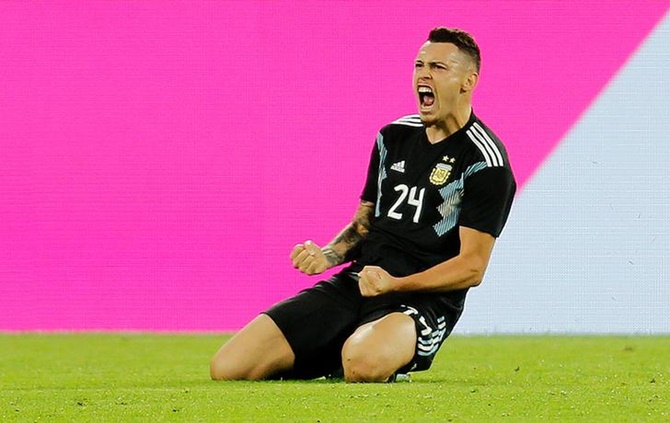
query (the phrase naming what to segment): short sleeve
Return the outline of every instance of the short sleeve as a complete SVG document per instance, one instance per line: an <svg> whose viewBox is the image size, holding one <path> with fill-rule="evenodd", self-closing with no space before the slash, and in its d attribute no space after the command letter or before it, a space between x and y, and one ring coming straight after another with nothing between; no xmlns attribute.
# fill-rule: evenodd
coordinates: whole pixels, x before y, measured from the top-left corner
<svg viewBox="0 0 670 423"><path fill-rule="evenodd" d="M459 225L491 234L495 237L499 236L508 218L516 189L516 183L510 169L503 167L492 167L484 169L469 176L464 183L463 203L459 220Z"/></svg>
<svg viewBox="0 0 670 423"><path fill-rule="evenodd" d="M377 202L378 181L378 177L380 161L380 157L379 150L376 144L375 144L372 151L368 167L367 176L364 188L360 198L364 201L375 203Z"/></svg>

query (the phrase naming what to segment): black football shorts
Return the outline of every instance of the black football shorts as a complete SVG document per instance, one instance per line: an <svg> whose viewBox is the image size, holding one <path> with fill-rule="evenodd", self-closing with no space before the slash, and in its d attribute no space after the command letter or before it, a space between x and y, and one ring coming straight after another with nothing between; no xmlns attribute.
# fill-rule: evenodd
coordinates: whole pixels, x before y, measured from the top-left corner
<svg viewBox="0 0 670 423"><path fill-rule="evenodd" d="M352 273L343 272L300 292L295 296L274 305L264 313L273 319L285 336L296 357L294 368L291 372L279 376L288 379L310 379L331 374L341 368L341 350L348 337L361 325L378 319L388 314L395 312L402 312L412 317L416 325L417 343L413 360L399 372L426 370L430 367L437 352L445 339L451 332L461 313L462 307L453 307L443 295L431 293L395 293L369 298L362 297L358 287L357 277Z"/></svg>

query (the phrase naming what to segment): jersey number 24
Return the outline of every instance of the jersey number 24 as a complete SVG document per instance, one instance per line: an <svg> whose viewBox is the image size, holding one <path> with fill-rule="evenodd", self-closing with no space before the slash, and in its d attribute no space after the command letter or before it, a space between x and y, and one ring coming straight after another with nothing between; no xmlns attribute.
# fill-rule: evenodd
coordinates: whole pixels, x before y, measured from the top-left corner
<svg viewBox="0 0 670 423"><path fill-rule="evenodd" d="M422 210L425 188L418 189L415 185L411 188L404 184L399 184L393 188L397 192L401 193L393 205L389 210L387 214L388 217L397 220L401 220L404 215L396 210L406 201L407 204L415 207L415 210L412 221L418 223Z"/></svg>

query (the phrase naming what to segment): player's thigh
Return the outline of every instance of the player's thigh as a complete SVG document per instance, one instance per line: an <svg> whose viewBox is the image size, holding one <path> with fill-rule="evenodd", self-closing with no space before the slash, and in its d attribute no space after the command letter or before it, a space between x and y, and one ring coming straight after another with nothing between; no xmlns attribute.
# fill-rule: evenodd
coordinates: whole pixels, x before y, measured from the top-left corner
<svg viewBox="0 0 670 423"><path fill-rule="evenodd" d="M400 312L393 312L374 321L361 325L347 340L342 351L343 365L346 369L348 364L359 364L363 366L372 366L381 371L393 373L410 362L414 356L417 336L414 320L409 316Z"/></svg>
<svg viewBox="0 0 670 423"><path fill-rule="evenodd" d="M212 379L265 379L292 368L295 357L291 348L281 331L269 316L262 314L254 319L220 348L211 361L210 371Z"/></svg>
<svg viewBox="0 0 670 423"><path fill-rule="evenodd" d="M341 353L343 344L359 325L359 311L362 300L357 281L345 274L340 274L302 291L295 296L276 304L265 312L280 328L295 355L293 367L290 372L282 373L281 378L292 379L310 379L336 373L341 366Z"/></svg>

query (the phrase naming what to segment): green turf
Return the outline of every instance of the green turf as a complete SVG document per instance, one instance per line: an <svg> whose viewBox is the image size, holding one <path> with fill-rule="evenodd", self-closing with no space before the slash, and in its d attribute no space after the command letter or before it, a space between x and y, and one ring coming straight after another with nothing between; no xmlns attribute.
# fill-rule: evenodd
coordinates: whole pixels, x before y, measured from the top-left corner
<svg viewBox="0 0 670 423"><path fill-rule="evenodd" d="M98 422L139 421L143 422L168 421L208 422L239 421L362 422L366 421L411 422L571 421L604 422L670 421L670 337L478 337L453 336L448 341L429 372L414 373L412 383L354 385L331 381L213 382L208 379L208 361L225 337L205 335L81 334L10 334L0 336L0 421L85 421Z"/></svg>

